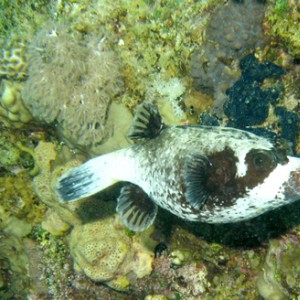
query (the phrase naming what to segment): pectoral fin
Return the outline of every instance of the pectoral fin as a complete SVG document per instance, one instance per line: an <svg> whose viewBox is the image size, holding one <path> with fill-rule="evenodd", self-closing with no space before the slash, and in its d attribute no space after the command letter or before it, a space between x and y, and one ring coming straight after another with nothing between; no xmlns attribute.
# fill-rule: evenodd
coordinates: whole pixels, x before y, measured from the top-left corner
<svg viewBox="0 0 300 300"><path fill-rule="evenodd" d="M186 160L184 166L184 174L183 174L185 186L185 198L195 209L199 210L203 205L207 199L209 195L209 193L206 188L205 185L207 178L208 171L211 167L211 163L205 156L199 155L189 155Z"/></svg>
<svg viewBox="0 0 300 300"><path fill-rule="evenodd" d="M153 223L157 213L157 206L142 189L137 186L131 184L124 187L121 190L120 196L118 198L118 202L116 210L119 214L124 225L133 231L142 231L148 228Z"/></svg>

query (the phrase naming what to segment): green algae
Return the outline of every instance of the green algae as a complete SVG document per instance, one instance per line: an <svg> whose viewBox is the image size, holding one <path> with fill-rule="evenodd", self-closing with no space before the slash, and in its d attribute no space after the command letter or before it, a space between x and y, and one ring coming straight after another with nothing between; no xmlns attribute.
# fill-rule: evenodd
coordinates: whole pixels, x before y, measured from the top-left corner
<svg viewBox="0 0 300 300"><path fill-rule="evenodd" d="M300 56L300 29L298 24L300 15L299 5L295 3L284 0L270 0L270 3L266 12L267 27L267 31L273 40L287 48L289 55Z"/></svg>

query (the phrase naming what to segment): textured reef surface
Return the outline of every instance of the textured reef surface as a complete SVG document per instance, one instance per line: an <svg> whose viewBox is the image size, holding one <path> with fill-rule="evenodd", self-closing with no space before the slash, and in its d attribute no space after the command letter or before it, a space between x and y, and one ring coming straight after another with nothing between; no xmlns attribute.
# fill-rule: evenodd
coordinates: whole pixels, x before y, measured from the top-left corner
<svg viewBox="0 0 300 300"><path fill-rule="evenodd" d="M185 222L160 209L155 224L143 233L133 233L123 226L114 210L122 182L92 197L68 204L59 204L54 188L57 179L64 173L91 157L131 145L126 136L137 104L145 100L155 103L167 124L174 125L198 124L231 126L251 131L268 138L279 138L292 155L299 156L300 44L300 6L296 0L173 0L108 0L15 1L3 0L0 4L0 253L0 299L49 299L72 300L95 299L132 300L139 299L152 300L237 299L270 300L300 299L300 231L299 202L276 210L249 221L222 225Z"/></svg>

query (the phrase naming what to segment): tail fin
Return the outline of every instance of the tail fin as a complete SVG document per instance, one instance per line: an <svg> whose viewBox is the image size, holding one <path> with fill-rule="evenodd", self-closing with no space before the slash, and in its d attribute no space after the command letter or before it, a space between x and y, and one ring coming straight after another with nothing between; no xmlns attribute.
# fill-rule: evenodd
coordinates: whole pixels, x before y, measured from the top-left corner
<svg viewBox="0 0 300 300"><path fill-rule="evenodd" d="M104 155L90 160L80 166L76 167L65 174L61 176L56 185L56 192L59 196L59 201L63 203L75 201L92 195L100 191L113 184L118 181L111 178L108 173L107 166L105 160Z"/></svg>

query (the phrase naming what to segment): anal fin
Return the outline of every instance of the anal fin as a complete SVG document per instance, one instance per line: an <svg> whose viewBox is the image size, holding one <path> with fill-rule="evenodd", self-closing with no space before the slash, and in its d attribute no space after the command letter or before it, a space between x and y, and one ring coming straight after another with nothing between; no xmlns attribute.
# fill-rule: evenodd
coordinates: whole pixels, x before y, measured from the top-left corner
<svg viewBox="0 0 300 300"><path fill-rule="evenodd" d="M122 188L120 195L118 198L118 202L116 210L119 214L124 225L130 229L130 230L138 232L147 229L153 223L157 213L157 206L142 189L137 186L131 184Z"/></svg>

